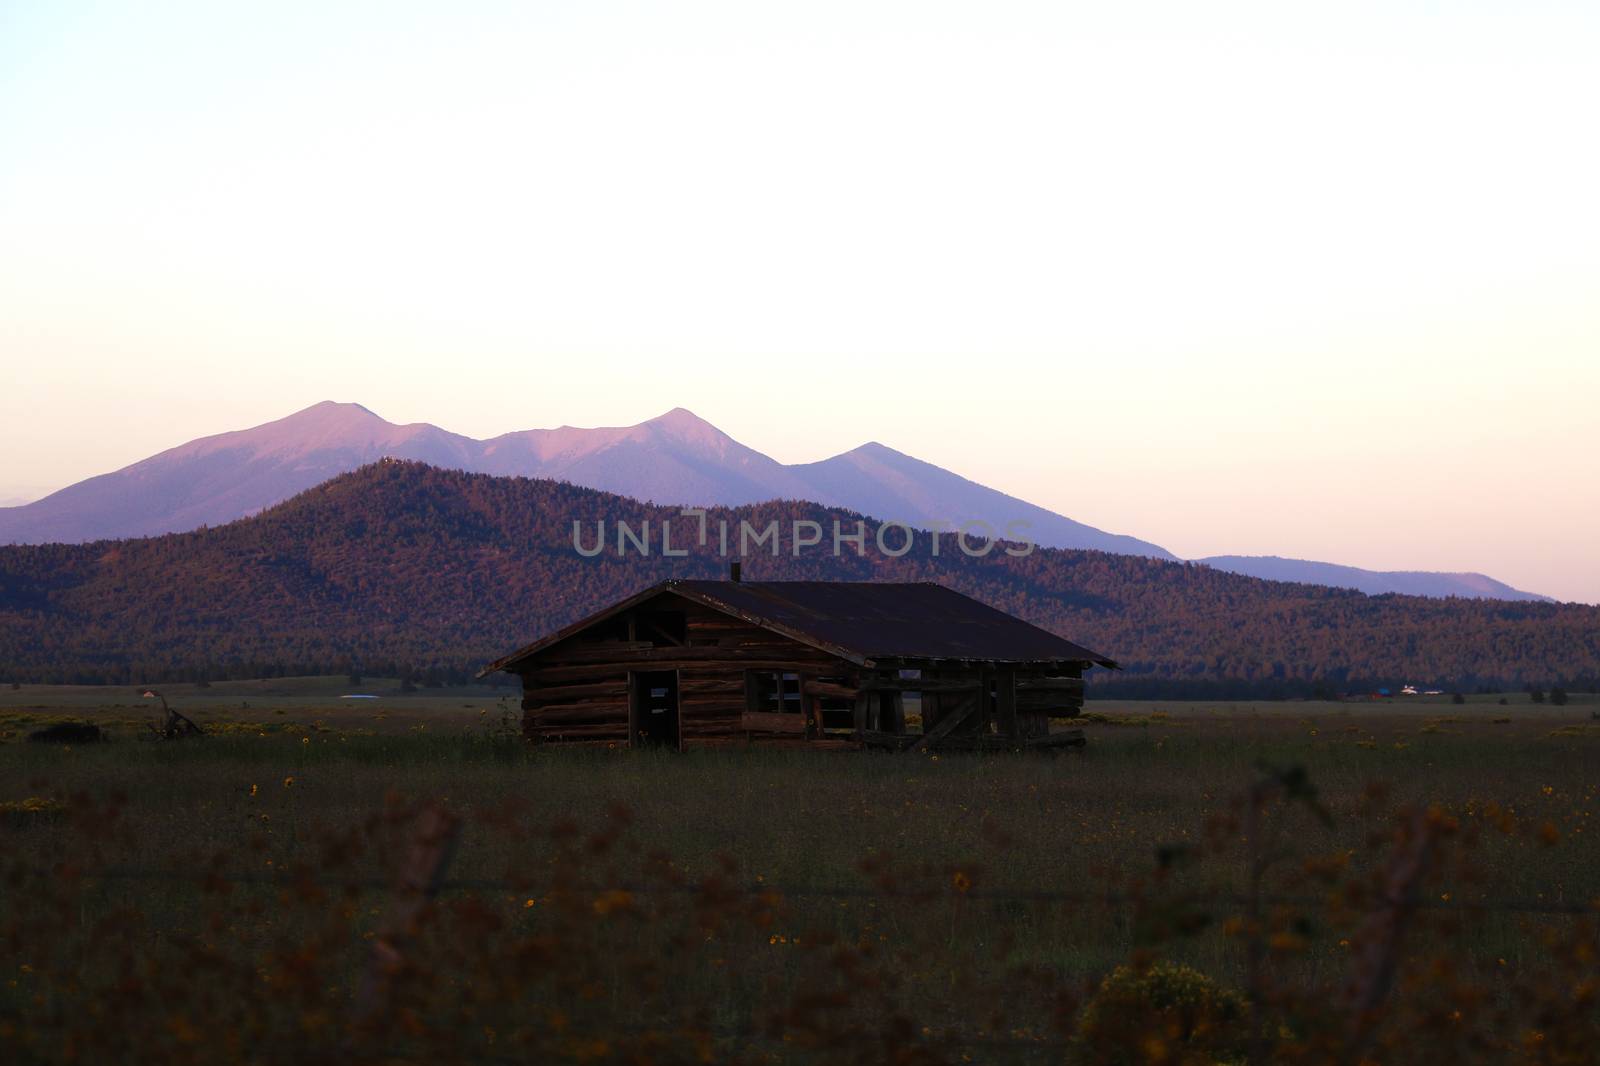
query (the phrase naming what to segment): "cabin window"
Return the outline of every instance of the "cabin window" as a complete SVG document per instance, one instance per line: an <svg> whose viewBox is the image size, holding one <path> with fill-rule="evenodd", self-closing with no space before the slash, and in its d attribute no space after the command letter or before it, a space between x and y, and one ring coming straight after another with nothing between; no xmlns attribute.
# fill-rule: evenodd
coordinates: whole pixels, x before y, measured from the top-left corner
<svg viewBox="0 0 1600 1066"><path fill-rule="evenodd" d="M577 636L580 643L619 642L629 640L629 620L621 614L593 625Z"/></svg>
<svg viewBox="0 0 1600 1066"><path fill-rule="evenodd" d="M686 615L680 611L646 611L622 614L593 625L579 635L577 639L584 643L627 642L645 642L657 647L688 645Z"/></svg>
<svg viewBox="0 0 1600 1066"><path fill-rule="evenodd" d="M685 613L678 611L657 611L642 613L638 619L637 636L639 640L648 640L655 646L687 646L687 625Z"/></svg>
<svg viewBox="0 0 1600 1066"><path fill-rule="evenodd" d="M747 708L753 712L801 714L802 710L799 674L779 671L748 670L745 676Z"/></svg>

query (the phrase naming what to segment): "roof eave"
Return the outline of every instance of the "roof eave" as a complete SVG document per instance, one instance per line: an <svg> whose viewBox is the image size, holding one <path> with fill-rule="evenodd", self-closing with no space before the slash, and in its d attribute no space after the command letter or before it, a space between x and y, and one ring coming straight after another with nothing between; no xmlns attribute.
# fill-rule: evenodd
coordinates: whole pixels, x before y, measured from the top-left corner
<svg viewBox="0 0 1600 1066"><path fill-rule="evenodd" d="M1109 669L1122 669L1115 661L1084 648L1077 649L1081 654L1018 658L938 655L928 656L878 656L826 641L759 613L735 606L700 588L691 588L674 578L656 583L603 610L587 616L524 646L482 668L475 676L480 679L493 673L505 670L551 646L655 596L669 592L722 613L787 637L800 643L864 668L872 668L878 659L941 659L968 662L988 662L1017 664L1047 662L1099 665Z"/></svg>
<svg viewBox="0 0 1600 1066"><path fill-rule="evenodd" d="M1012 665L1021 665L1043 663L1066 664L1089 666L1100 666L1110 669L1121 669L1120 665L1113 660L1090 653L1086 655L1057 655L1019 658L951 655L947 654L933 655L881 655L877 657L880 661L947 661L969 663L998 663Z"/></svg>
<svg viewBox="0 0 1600 1066"><path fill-rule="evenodd" d="M609 607L578 620L556 631L534 641L483 667L475 676L480 679L496 672L507 670L518 662L595 624L622 612L666 590L672 581L664 581L648 587Z"/></svg>
<svg viewBox="0 0 1600 1066"><path fill-rule="evenodd" d="M859 652L818 639L762 616L742 610L697 590L681 586L678 581L669 579L653 585L606 609L574 622L507 655L482 668L474 677L481 679L493 673L505 670L551 646L576 634L593 625L625 611L657 595L669 592L723 613L780 634L808 646L867 668L873 665L871 658Z"/></svg>

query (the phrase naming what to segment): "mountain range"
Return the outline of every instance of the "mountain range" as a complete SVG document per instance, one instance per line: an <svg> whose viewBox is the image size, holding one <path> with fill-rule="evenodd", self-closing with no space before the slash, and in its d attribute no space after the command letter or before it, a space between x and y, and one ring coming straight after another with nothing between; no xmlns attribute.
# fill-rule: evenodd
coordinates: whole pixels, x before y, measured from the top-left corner
<svg viewBox="0 0 1600 1066"><path fill-rule="evenodd" d="M812 501L926 529L982 522L999 531L1016 522L1021 535L1044 547L1094 550L1172 561L1177 556L1154 543L1094 528L874 442L817 462L786 465L740 443L683 407L631 427L534 429L478 440L425 423L395 425L355 403L325 401L272 423L194 440L110 473L86 479L34 502L0 509L0 544L73 543L180 532L236 521L379 458L394 457L475 473L550 478L658 504L737 506L775 499ZM1257 577L1358 589L1363 592L1526 600L1546 600L1476 573L1378 572L1333 564L1268 557L1221 556L1193 561Z"/></svg>
<svg viewBox="0 0 1600 1066"><path fill-rule="evenodd" d="M1555 602L1550 598L1522 591L1480 573L1462 572L1374 571L1336 564L1269 556L1238 556L1226 555L1193 560L1219 569L1269 580L1298 582L1352 589L1372 595L1391 593L1435 597L1460 597Z"/></svg>
<svg viewBox="0 0 1600 1066"><path fill-rule="evenodd" d="M502 653L667 577L718 578L729 570L716 539L681 538L685 557L606 550L591 559L574 550L573 524L627 521L633 529L683 523L678 510L552 480L470 474L412 462L385 461L340 475L248 519L191 532L107 542L0 547L0 680L121 683L356 672L461 681ZM1411 683L1467 690L1557 684L1585 691L1600 683L1600 606L1366 595L1348 590L1257 579L1204 566L1131 555L1046 548L1018 557L999 551L971 558L944 535L941 552L921 533L901 557L879 550L870 516L802 501L771 501L707 511L708 523L867 525L860 550L757 553L743 558L745 575L762 580L936 581L1114 657L1123 669L1094 672L1100 693L1201 698L1329 694Z"/></svg>

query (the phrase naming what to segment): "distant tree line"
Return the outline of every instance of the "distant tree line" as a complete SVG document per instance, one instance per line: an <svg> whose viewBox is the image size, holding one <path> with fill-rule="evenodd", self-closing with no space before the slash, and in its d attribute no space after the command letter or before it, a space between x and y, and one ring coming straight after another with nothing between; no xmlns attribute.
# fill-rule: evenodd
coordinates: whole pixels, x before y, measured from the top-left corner
<svg viewBox="0 0 1600 1066"><path fill-rule="evenodd" d="M216 680L308 674L405 678L419 686L460 683L501 654L664 577L725 577L714 536L702 547L677 511L557 482L448 472L413 463L385 463L338 477L254 518L190 533L80 545L0 547L0 663L14 681L91 683ZM809 503L781 501L707 512L710 523L866 522L865 552L760 553L743 560L747 580L929 580L948 585L1119 660L1121 672L1094 671L1094 692L1109 695L1239 698L1330 695L1413 683L1455 691L1593 691L1600 673L1600 608L1571 604L1386 596L1256 579L1197 565L1087 551L1038 550L1017 558L998 551L974 559L957 550L953 535L918 537L906 555L893 558L878 550L873 520ZM607 554L585 559L572 549L573 523L620 520L657 529L668 518L687 558Z"/></svg>

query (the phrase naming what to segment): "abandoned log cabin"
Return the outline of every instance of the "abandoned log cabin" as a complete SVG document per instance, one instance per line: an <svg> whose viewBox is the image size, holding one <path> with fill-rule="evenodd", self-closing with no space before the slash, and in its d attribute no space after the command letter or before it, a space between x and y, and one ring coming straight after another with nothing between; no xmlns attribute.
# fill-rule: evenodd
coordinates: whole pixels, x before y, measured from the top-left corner
<svg viewBox="0 0 1600 1066"><path fill-rule="evenodd" d="M744 742L832 747L871 746L898 749L1039 748L1082 744L1081 730L1051 731L1050 719L1075 717L1083 703L1083 672L1095 665L1116 668L1114 661L953 590L931 583L742 582L679 579L663 582L512 653L482 670L515 672L523 682L523 731L532 740L688 747Z"/></svg>

